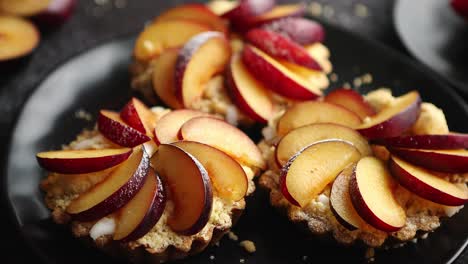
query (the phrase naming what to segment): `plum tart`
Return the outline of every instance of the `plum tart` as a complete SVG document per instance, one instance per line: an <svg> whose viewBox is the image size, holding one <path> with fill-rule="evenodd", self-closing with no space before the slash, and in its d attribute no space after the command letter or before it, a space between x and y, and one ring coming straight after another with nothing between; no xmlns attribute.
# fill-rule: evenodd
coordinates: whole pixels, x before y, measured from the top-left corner
<svg viewBox="0 0 468 264"><path fill-rule="evenodd" d="M369 247L380 247L387 241L399 241L403 243L415 238L418 232L428 233L439 227L441 218L450 217L460 210L468 200L467 176L468 152L468 134L450 133L443 112L431 103L422 102L419 94L416 90L395 98L388 89L378 89L364 96L351 89L337 89L326 96L320 101L301 102L291 107L271 120L263 130L264 138L259 144L269 169L260 176L259 184L269 190L271 204L285 212L291 221L305 226L314 234L330 233L339 242L345 244L361 241Z"/></svg>
<svg viewBox="0 0 468 264"><path fill-rule="evenodd" d="M320 24L300 17L306 12L303 4L276 5L275 0L218 0L206 4L186 4L167 10L154 19L138 36L133 50L132 87L143 93L148 101L159 101L174 110L158 107L150 108L134 97L119 111L100 110L95 129L83 132L62 150L37 153L37 161L49 174L41 185L55 222L70 225L74 235L87 240L111 254L128 256L132 260L158 262L183 258L201 251L228 232L245 207L245 197L254 191L253 177L263 171L258 184L269 190L271 204L285 212L291 221L305 226L314 234L331 234L339 242L345 244L361 241L369 247L379 247L391 240L404 242L414 239L418 233L435 231L443 217L450 217L459 211L468 199L468 135L450 132L443 112L431 103L424 103L416 90L394 98L389 89L378 89L364 96L351 89L336 89L324 95L329 83L327 75L332 69L329 50L323 43L325 32ZM263 123L263 140L257 145L235 125L250 125Z"/></svg>
<svg viewBox="0 0 468 264"><path fill-rule="evenodd" d="M37 153L37 159L40 165L50 173L41 183L47 205L52 211L52 218L57 223L70 225L74 236L79 237L114 255L125 256L136 262L149 261L154 263L183 258L201 251L208 245L216 243L233 225L245 207L245 196L251 194L255 188L253 181L255 174L266 167L260 150L242 131L224 121L220 117L198 111L184 109L171 111L160 107L150 108L134 97L119 113L101 109L95 129L83 132L62 150ZM213 133L205 133L207 126Z"/></svg>
<svg viewBox="0 0 468 264"><path fill-rule="evenodd" d="M231 123L247 125L257 122L266 124L275 114L294 102L314 99L322 96L322 90L328 87L329 83L327 75L332 69L329 50L322 44L324 37L324 30L320 24L301 17L305 12L304 4L276 5L274 0L251 0L229 1L217 0L206 5L198 4L184 4L165 11L153 20L139 35L134 47L134 61L131 67L133 88L143 93L147 99L153 102L159 101L174 109L186 108L223 116Z"/></svg>

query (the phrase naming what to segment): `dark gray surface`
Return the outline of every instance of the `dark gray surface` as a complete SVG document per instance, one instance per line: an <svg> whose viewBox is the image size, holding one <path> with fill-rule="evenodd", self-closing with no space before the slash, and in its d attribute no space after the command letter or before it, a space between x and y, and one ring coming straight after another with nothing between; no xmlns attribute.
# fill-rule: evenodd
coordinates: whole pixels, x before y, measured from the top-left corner
<svg viewBox="0 0 468 264"><path fill-rule="evenodd" d="M185 1L135 0L127 0L125 8L117 8L115 3L124 1L108 0L109 4L101 6L96 4L93 0L81 0L72 19L62 26L53 30L43 31L43 40L39 48L29 57L13 67L9 65L0 67L0 125L1 129L0 136L3 147L7 144L11 127L22 105L41 80L45 78L53 69L73 56L94 46L122 35L136 34L148 20L167 7L172 6ZM405 52L393 29L391 16L392 12L393 1L376 1L372 0L352 1L343 0L323 1L328 7L322 9L323 13L328 14L326 20L368 37L376 39L404 53ZM6 248L2 248L2 252L7 252L2 259L2 263L24 263L34 261L28 250L18 252L18 249L23 248L24 244L17 239L17 235L11 223L2 217L1 224L6 232L1 236L2 244L6 243ZM368 8L368 16L364 18L356 15L355 11L357 3L364 3ZM5 159L5 152L2 148L2 159ZM329 16L330 12L333 8L333 15ZM2 203L2 208L7 208Z"/></svg>
<svg viewBox="0 0 468 264"><path fill-rule="evenodd" d="M420 8L422 2L411 0L398 0L395 6L394 19L397 31L405 45L413 55L424 63L437 71L461 91L466 96L468 96L468 51L467 47L468 37L468 21L457 15L450 5L449 1L433 0L422 0L424 8Z"/></svg>

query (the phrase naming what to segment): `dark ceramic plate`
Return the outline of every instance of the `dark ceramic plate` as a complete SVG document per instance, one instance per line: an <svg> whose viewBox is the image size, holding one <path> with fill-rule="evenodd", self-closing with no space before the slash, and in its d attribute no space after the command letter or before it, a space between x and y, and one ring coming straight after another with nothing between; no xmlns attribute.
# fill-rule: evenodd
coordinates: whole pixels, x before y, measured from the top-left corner
<svg viewBox="0 0 468 264"><path fill-rule="evenodd" d="M449 4L450 0L426 0L422 1L406 0L398 0L395 6L394 13L394 21L398 33L404 44L413 55L427 65L439 72L455 86L468 97L468 51L467 47L468 37L468 20L465 20L456 14Z"/></svg>
<svg viewBox="0 0 468 264"><path fill-rule="evenodd" d="M91 128L94 123L75 118L75 112L81 109L88 111L95 117L99 108L119 109L130 98L128 68L132 46L132 39L122 39L107 43L73 58L50 74L35 91L26 103L13 130L6 167L6 197L12 209L10 213L17 223L24 238L44 263L105 263L111 260L95 249L88 248L72 238L68 230L52 223L49 212L44 205L38 185L45 173L37 166L34 154L40 151L59 148L62 144L70 141L85 127ZM247 210L234 230L240 238L255 241L258 251L251 255L246 254L234 241L224 238L219 247L210 248L200 255L188 259L183 263L238 263L243 258L248 263L359 263L364 261L362 248L344 247L316 238L311 238L291 224L281 215L269 206L268 193L259 189L248 201ZM373 74L374 84L360 88L364 93L380 86L390 86L397 95L413 89L418 89L426 101L430 101L443 108L452 130L468 132L468 107L429 70L402 57L391 50L371 41L363 39L340 29L327 25L327 44L331 50L333 64L340 81L333 86L338 86L358 75L369 72ZM468 210L464 210L450 220L444 221L441 227L427 239L388 251L377 252L377 263L437 263L452 262L465 247L468 234ZM210 260L212 254L216 259Z"/></svg>

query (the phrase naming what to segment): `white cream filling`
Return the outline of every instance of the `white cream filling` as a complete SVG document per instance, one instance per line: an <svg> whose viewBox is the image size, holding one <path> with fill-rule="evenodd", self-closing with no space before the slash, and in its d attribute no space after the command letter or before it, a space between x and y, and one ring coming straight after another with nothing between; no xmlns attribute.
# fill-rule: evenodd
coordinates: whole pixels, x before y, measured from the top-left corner
<svg viewBox="0 0 468 264"><path fill-rule="evenodd" d="M102 236L110 235L114 234L116 226L116 222L115 222L114 218L108 217L104 217L94 224L89 233L90 237L94 240L95 240Z"/></svg>

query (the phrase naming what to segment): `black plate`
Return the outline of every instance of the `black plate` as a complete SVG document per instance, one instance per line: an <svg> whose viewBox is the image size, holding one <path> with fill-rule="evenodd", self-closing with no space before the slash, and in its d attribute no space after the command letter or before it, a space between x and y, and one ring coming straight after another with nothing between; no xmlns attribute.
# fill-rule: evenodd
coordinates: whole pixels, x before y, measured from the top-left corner
<svg viewBox="0 0 468 264"><path fill-rule="evenodd" d="M74 113L81 108L88 111L95 117L99 108L119 109L130 98L128 68L132 46L132 39L122 39L107 43L80 55L61 66L47 77L27 101L13 131L8 157L6 184L7 198L12 209L11 213L15 218L24 237L39 256L47 263L104 263L111 260L98 251L86 247L71 237L69 231L51 222L49 212L44 205L38 185L44 174L35 161L35 153L43 150L54 149L71 140L85 127L92 127L93 123L75 118ZM234 241L224 238L220 247L210 248L200 255L191 258L183 263L238 263L244 257L247 263L320 263L363 262L364 251L359 248L340 247L332 243L324 243L322 239L312 238L298 230L281 215L269 206L268 193L259 189L248 201L247 210L234 230L241 239L253 240L258 248L256 253L248 256ZM361 38L327 24L327 44L331 50L333 63L340 80L335 86L341 85L345 81L352 81L353 77L369 72L373 74L374 84L360 88L363 93L381 86L391 86L397 95L413 89L418 89L425 100L433 102L445 110L451 129L468 132L468 108L452 91L438 80L433 73L378 44ZM468 210L463 210L426 239L416 244L410 243L405 247L377 253L377 263L434 263L451 262L465 246L468 233ZM214 262L209 259L210 255L216 256ZM304 261L303 256L309 256Z"/></svg>
<svg viewBox="0 0 468 264"><path fill-rule="evenodd" d="M468 21L458 16L452 8L448 0L426 0L422 1L406 0L398 0L395 6L394 13L394 22L398 33L404 44L414 56L443 75L466 95L468 95L468 65L467 61L468 57L468 51L467 47L468 37Z"/></svg>

